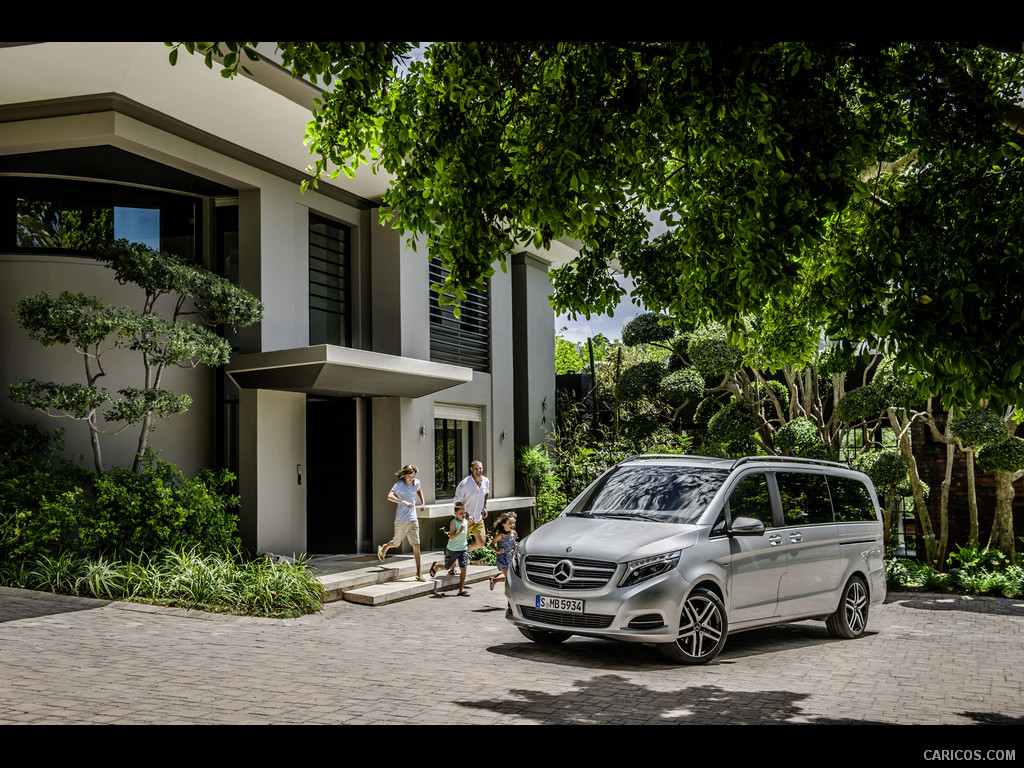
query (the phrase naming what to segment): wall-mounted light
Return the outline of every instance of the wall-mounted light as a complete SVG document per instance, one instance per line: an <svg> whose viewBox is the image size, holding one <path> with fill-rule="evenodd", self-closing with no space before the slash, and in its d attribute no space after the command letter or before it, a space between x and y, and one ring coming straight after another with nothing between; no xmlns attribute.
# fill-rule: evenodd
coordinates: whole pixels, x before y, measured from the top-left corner
<svg viewBox="0 0 1024 768"><path fill-rule="evenodd" d="M421 425L419 427L419 435L421 438L425 437L426 433L426 431L425 426Z"/></svg>
<svg viewBox="0 0 1024 768"><path fill-rule="evenodd" d="M501 441L505 441L508 437L508 435L507 430L503 430L500 434L500 439Z"/></svg>

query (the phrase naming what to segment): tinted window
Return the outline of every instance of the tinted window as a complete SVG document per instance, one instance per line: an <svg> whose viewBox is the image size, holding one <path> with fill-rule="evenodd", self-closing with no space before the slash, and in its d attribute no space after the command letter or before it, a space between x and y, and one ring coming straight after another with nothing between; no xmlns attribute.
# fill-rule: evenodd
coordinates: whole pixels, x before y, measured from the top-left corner
<svg viewBox="0 0 1024 768"><path fill-rule="evenodd" d="M747 475L742 478L733 490L729 501L731 517L734 522L739 517L747 517L759 520L768 528L773 525L771 504L766 474L761 473Z"/></svg>
<svg viewBox="0 0 1024 768"><path fill-rule="evenodd" d="M868 491L862 482L846 477L828 477L828 483L832 497L836 519L843 522L872 521L877 521L875 508Z"/></svg>
<svg viewBox="0 0 1024 768"><path fill-rule="evenodd" d="M783 516L785 525L802 525L834 522L827 482L823 475L792 472L778 472L776 476L782 504Z"/></svg>
<svg viewBox="0 0 1024 768"><path fill-rule="evenodd" d="M640 466L619 467L609 474L593 492L583 505L571 514L606 516L623 514L650 517L659 521L679 523L692 523L697 521L729 475L728 470L712 470L694 467Z"/></svg>

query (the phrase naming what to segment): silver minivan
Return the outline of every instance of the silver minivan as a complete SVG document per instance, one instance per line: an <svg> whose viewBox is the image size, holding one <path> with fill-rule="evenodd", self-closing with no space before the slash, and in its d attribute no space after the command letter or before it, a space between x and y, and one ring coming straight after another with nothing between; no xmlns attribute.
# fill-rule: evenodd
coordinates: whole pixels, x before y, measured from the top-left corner
<svg viewBox="0 0 1024 768"><path fill-rule="evenodd" d="M604 473L556 518L521 540L507 578L508 618L531 641L558 644L574 634L653 644L677 663L703 664L717 657L730 633L808 619L823 619L832 636L855 639L865 631L870 606L885 600L883 526L875 489L866 475L840 463L783 457L753 457L731 460L691 456L634 456Z"/></svg>

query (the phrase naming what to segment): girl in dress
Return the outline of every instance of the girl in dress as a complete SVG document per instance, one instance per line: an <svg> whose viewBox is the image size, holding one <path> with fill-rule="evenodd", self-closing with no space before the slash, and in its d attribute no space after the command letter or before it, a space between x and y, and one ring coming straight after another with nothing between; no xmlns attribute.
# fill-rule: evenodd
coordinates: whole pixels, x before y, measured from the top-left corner
<svg viewBox="0 0 1024 768"><path fill-rule="evenodd" d="M490 578L490 590L494 589L496 583L506 581L508 568L510 567L516 544L516 516L514 512L505 512L498 519L493 528L493 538L490 546L497 554L497 566L502 574Z"/></svg>

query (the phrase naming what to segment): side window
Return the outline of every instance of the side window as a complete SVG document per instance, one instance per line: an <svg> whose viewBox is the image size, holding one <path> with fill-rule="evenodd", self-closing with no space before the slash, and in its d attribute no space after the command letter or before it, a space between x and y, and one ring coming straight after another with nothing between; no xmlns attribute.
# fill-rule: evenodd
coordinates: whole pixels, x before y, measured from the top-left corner
<svg viewBox="0 0 1024 768"><path fill-rule="evenodd" d="M738 517L747 517L759 520L768 528L773 526L772 510L767 481L767 476L763 473L748 474L740 480L731 493L729 501L731 516L734 521Z"/></svg>
<svg viewBox="0 0 1024 768"><path fill-rule="evenodd" d="M776 477L782 504L783 517L785 525L804 525L834 522L828 486L824 476L819 474L795 472L777 472Z"/></svg>
<svg viewBox="0 0 1024 768"><path fill-rule="evenodd" d="M842 477L828 477L828 483L832 498L836 520L842 522L877 521L876 511L867 488L859 481L852 478Z"/></svg>

